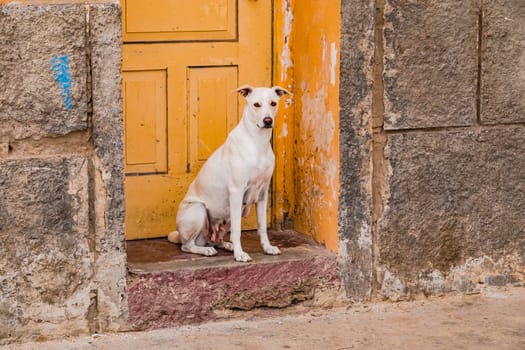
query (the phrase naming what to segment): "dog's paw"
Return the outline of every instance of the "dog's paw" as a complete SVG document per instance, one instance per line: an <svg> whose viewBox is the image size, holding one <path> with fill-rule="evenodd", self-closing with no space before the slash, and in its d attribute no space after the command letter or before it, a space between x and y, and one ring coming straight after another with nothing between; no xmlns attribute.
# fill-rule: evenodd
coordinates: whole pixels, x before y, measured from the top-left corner
<svg viewBox="0 0 525 350"><path fill-rule="evenodd" d="M264 252L269 255L279 255L281 253L278 247L270 245L265 247L264 248Z"/></svg>
<svg viewBox="0 0 525 350"><path fill-rule="evenodd" d="M212 256L217 255L218 252L217 251L214 247L203 247L203 251L202 249L203 255L208 256Z"/></svg>
<svg viewBox="0 0 525 350"><path fill-rule="evenodd" d="M234 256L236 261L241 262L247 262L252 260L251 258L246 252L242 251L238 253L236 252L234 252Z"/></svg>
<svg viewBox="0 0 525 350"><path fill-rule="evenodd" d="M217 245L219 246L217 247L231 252L231 251L235 250L233 248L233 243L224 241L220 243L222 244Z"/></svg>

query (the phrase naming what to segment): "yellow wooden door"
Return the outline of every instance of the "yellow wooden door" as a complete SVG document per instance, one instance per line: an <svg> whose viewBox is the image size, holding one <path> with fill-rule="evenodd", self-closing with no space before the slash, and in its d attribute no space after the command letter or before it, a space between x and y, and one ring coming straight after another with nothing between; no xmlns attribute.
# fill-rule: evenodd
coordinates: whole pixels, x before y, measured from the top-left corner
<svg viewBox="0 0 525 350"><path fill-rule="evenodd" d="M269 86L271 78L271 0L122 0L123 31L123 100L125 135L125 147L126 238L131 239L166 236L174 228L177 208L191 182L204 162L223 141L240 118L243 106L234 89L240 85ZM245 229L255 227L254 215L244 224Z"/></svg>

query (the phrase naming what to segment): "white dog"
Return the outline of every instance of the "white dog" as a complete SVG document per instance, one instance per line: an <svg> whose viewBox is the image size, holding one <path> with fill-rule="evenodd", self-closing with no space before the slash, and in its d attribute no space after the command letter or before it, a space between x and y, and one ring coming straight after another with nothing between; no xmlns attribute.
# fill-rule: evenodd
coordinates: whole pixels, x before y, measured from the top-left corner
<svg viewBox="0 0 525 350"><path fill-rule="evenodd" d="M240 238L241 234L241 218L248 215L251 205L256 204L258 233L263 250L266 254L275 255L280 254L280 250L270 244L267 233L267 209L268 191L272 174L274 169L275 157L270 144L274 122L280 97L291 92L277 86L270 88L254 88L250 86L242 86L236 90L247 100L241 121L229 134L224 144L219 147L204 164L197 176L191 184L185 197L180 204L176 220L176 230L168 234L168 240L175 243L182 243L182 251L211 256L217 254L215 247L233 251L235 260L242 262L250 261L251 257L242 249ZM223 241L223 237L229 230L232 243Z"/></svg>

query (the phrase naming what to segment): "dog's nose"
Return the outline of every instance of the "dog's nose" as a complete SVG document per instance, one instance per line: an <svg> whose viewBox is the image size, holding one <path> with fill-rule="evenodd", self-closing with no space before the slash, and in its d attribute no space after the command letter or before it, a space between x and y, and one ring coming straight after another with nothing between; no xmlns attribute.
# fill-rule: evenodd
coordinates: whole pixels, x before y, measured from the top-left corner
<svg viewBox="0 0 525 350"><path fill-rule="evenodd" d="M264 126L267 127L271 127L273 123L273 119L270 117L265 117L263 120Z"/></svg>

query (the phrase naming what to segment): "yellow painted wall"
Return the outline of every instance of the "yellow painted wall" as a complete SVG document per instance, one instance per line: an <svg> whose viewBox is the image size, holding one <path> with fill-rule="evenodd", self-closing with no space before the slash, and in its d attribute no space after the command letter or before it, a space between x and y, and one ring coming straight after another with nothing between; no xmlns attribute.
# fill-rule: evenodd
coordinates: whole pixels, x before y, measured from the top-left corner
<svg viewBox="0 0 525 350"><path fill-rule="evenodd" d="M288 219L293 219L294 213L294 129L294 106L295 96L286 96L279 109L279 115L275 122L275 127L273 139L273 148L276 155L276 166L272 182L274 187L272 199L273 219L273 226L282 227ZM294 68L293 63L294 59L293 44L295 35L294 24L294 6L295 0L274 0L274 4L273 71L273 83L286 88L290 91L294 92Z"/></svg>
<svg viewBox="0 0 525 350"><path fill-rule="evenodd" d="M333 251L338 250L338 200L339 178L339 91L340 1L311 0L309 1L296 1L294 9L294 27L295 35L293 44L294 62L294 96L295 110L294 137L295 141L294 152L294 224L297 231L313 236Z"/></svg>
<svg viewBox="0 0 525 350"><path fill-rule="evenodd" d="M0 5L6 4L29 5L37 5L58 4L86 4L109 3L119 3L120 0L0 0Z"/></svg>

